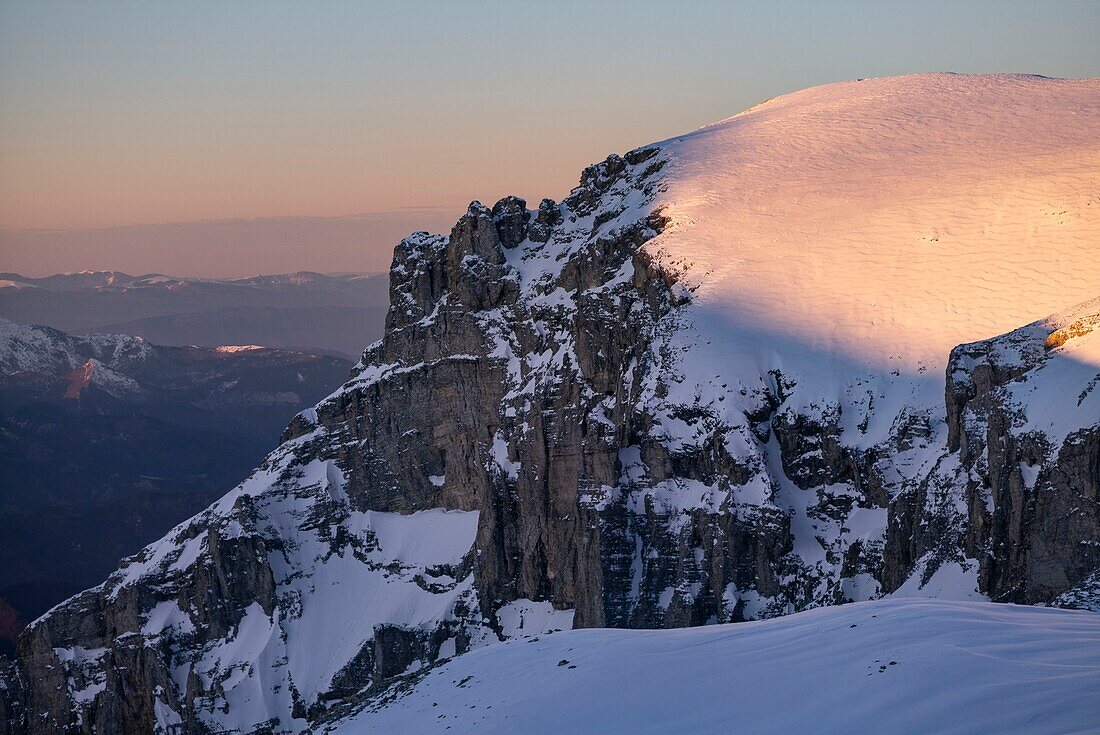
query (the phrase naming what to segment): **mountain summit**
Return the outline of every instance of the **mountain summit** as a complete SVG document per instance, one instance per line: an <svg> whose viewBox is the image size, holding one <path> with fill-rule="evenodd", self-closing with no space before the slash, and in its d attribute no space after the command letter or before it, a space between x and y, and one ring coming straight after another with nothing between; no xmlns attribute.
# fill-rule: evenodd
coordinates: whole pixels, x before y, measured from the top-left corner
<svg viewBox="0 0 1100 735"><path fill-rule="evenodd" d="M101 585L59 606L27 628L5 677L4 710L14 732L317 732L384 702L442 660L504 640L576 627L667 628L762 619L845 602L916 596L1090 607L1100 605L1100 300L1100 148L1100 81L930 75L832 85L773 100L724 122L592 165L565 201L473 203L447 237L416 233L395 247L385 336L369 347L347 384L291 422L278 449L241 486L131 559Z"/></svg>
<svg viewBox="0 0 1100 735"><path fill-rule="evenodd" d="M694 309L714 313L741 348L760 354L756 338L765 334L808 349L816 365L823 354L891 369L942 368L950 348L961 342L991 337L1093 297L1100 282L1100 195L1095 184L1100 165L1100 116L1096 80L1056 80L1039 77L935 74L832 84L773 99L736 116L658 145L669 166L662 172L664 190L653 199L670 223L647 247L694 289Z"/></svg>

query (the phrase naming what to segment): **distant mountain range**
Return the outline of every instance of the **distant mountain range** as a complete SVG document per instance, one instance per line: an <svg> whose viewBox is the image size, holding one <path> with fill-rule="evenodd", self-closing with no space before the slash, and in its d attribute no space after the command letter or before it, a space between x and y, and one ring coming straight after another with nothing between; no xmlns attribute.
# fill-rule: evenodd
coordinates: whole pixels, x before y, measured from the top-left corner
<svg viewBox="0 0 1100 735"><path fill-rule="evenodd" d="M114 271L86 271L34 278L12 273L0 273L0 316L20 323L45 325L73 334L100 332L140 336L158 344L212 346L223 344L256 344L357 358L363 347L381 337L388 299L388 279L385 275L297 273L222 280L186 278L154 274L136 276Z"/></svg>
<svg viewBox="0 0 1100 735"><path fill-rule="evenodd" d="M328 393L345 378L352 364L343 358L253 347L163 347L129 336L96 334L78 338L47 327L22 326L0 318L0 554L0 651L22 625L69 595L95 583L118 562L216 498L249 474L250 469L275 443L288 418Z"/></svg>

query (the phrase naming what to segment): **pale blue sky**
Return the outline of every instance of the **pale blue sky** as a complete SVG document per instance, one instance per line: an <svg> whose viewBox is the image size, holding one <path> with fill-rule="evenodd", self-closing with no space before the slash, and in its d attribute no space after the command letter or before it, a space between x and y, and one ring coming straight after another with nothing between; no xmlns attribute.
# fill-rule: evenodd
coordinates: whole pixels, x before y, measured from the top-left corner
<svg viewBox="0 0 1100 735"><path fill-rule="evenodd" d="M405 3L285 2L68 3L0 1L0 227L0 269L47 270L99 267L157 270L157 239L128 255L75 247L72 234L61 245L35 240L36 257L19 230L95 228L215 219L399 213L410 207L436 208L440 215L422 225L436 227L473 198L564 196L586 163L735 113L768 97L831 81L926 71L1025 72L1067 77L1100 76L1100 2L931 1L927 2L409 2ZM327 242L321 228L314 248L289 249L275 268L376 269L393 244L364 229L363 245ZM197 261L191 270L206 275L272 270L261 252L242 247L217 264ZM174 270L189 267L177 251L187 243L172 241ZM424 209L408 215L408 230L419 228Z"/></svg>

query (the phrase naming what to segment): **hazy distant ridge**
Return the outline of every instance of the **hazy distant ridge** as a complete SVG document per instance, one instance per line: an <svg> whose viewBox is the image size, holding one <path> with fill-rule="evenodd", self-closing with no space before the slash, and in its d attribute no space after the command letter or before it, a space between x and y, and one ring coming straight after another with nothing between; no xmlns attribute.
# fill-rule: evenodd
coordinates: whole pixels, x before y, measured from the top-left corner
<svg viewBox="0 0 1100 735"><path fill-rule="evenodd" d="M357 357L362 348L380 337L388 299L388 278L381 275L345 274L330 275L307 272L222 280L178 277L159 274L132 275L113 271L86 271L32 279L15 273L0 273L0 316L25 324L40 324L72 333L107 332L141 336L159 344L211 346L226 344L256 344Z"/></svg>

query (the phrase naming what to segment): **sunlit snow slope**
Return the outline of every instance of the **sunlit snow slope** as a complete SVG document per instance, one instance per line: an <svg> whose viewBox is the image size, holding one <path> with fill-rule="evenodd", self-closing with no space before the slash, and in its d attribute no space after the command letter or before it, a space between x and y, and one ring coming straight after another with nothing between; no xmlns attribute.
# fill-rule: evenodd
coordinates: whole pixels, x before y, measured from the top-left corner
<svg viewBox="0 0 1100 735"><path fill-rule="evenodd" d="M1030 76L978 76L935 74L842 83L818 87L768 101L731 118L661 144L668 157L665 192L657 199L674 224L648 248L662 251L665 264L678 264L696 290L695 303L719 312L732 347L757 349L761 335L780 335L812 350L812 360L826 353L910 372L922 365L940 372L953 345L999 334L1096 295L1100 287L1100 80L1056 80Z"/></svg>
<svg viewBox="0 0 1100 735"><path fill-rule="evenodd" d="M734 732L927 733L1079 733L1100 731L1100 709L1095 704L1100 685L1100 615L1084 612L944 601L879 601L816 610L766 621L669 631L577 630L536 639L518 640L471 652L433 670L411 689L378 711L368 710L334 728L339 735L406 732L497 733L730 733Z"/></svg>

